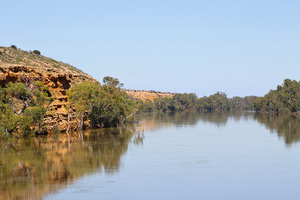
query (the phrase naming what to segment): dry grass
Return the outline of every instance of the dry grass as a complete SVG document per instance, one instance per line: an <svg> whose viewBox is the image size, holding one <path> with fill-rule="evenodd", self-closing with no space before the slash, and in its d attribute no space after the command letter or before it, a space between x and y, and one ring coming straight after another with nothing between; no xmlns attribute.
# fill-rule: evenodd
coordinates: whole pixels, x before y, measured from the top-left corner
<svg viewBox="0 0 300 200"><path fill-rule="evenodd" d="M34 54L34 53L30 51L30 52L22 50L9 47L0 47L0 66L15 65L20 65L36 67L40 67L46 69L52 69L54 68L58 70L63 70L61 71L67 70L72 72L76 72L80 74L86 74L82 71L66 63L60 62L42 55Z"/></svg>

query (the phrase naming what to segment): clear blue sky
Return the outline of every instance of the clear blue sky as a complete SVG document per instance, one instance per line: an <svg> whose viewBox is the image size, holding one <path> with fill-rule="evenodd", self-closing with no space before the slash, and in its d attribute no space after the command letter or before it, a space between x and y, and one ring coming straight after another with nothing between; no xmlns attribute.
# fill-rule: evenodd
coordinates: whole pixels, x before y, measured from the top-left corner
<svg viewBox="0 0 300 200"><path fill-rule="evenodd" d="M43 55L68 63L86 72L101 81L104 76L110 76L118 78L129 89L140 89L173 92L195 92L199 97L220 91L224 92L230 97L234 96L263 95L283 82L287 78L299 81L300 69L300 1L294 0L234 0L211 0L207 1L195 0L138 0L116 1L86 0L82 1L74 0L29 1L1 0L0 5L1 28L0 33L0 46L9 46L13 44L24 50L40 50Z"/></svg>

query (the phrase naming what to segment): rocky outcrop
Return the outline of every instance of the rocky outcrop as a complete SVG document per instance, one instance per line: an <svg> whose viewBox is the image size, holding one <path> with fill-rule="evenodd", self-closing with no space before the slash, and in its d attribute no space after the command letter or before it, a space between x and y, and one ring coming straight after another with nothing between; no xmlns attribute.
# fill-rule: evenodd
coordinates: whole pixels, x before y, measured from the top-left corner
<svg viewBox="0 0 300 200"><path fill-rule="evenodd" d="M56 131L65 131L67 128L67 117L68 113L67 111L69 103L68 97L65 92L72 87L72 85L81 83L85 81L97 82L97 80L78 69L70 65L39 54L37 54L31 51L25 51L20 49L9 47L0 47L0 86L3 87L10 82L14 82L19 81L24 83L29 81L36 80L42 81L49 89L48 95L52 100L49 106L47 106L48 111L43 125L47 125L47 132ZM77 124L74 112L71 116L71 126Z"/></svg>
<svg viewBox="0 0 300 200"><path fill-rule="evenodd" d="M35 80L39 80L43 82L45 86L48 86L49 90L48 95L52 100L49 106L47 106L47 113L43 123L46 125L47 132L66 131L68 124L68 109L69 101L66 91L72 87L72 85L81 83L85 81L97 82L97 80L78 69L68 64L54 60L45 56L36 54L30 51L24 51L19 49L7 47L0 47L0 86L4 87L10 82L16 82L18 81L23 82ZM145 102L145 101L149 100L153 102L153 99L161 97L172 98L174 94L153 91L133 90L125 90L127 94L135 98L140 99ZM70 121L71 128L77 127L78 123L75 112L71 112ZM86 121L84 126L88 126L88 121Z"/></svg>
<svg viewBox="0 0 300 200"><path fill-rule="evenodd" d="M52 101L48 107L48 110L44 121L44 125L47 125L47 132L60 131L66 131L68 123L67 120L68 110L67 106L69 103L68 97L65 92L72 87L72 85L81 83L85 81L97 82L94 78L86 74L73 71L66 69L60 69L41 67L12 65L10 66L1 66L0 62L0 85L3 87L10 82L38 80L43 82L45 86L48 86L49 90L49 97L51 97ZM79 123L77 123L75 113L71 114L71 125L75 126Z"/></svg>
<svg viewBox="0 0 300 200"><path fill-rule="evenodd" d="M136 90L125 90L125 91L128 95L133 97L134 98L142 100L144 102L148 100L152 101L156 98L162 97L160 98L173 98L174 94L173 93L161 92L154 91Z"/></svg>

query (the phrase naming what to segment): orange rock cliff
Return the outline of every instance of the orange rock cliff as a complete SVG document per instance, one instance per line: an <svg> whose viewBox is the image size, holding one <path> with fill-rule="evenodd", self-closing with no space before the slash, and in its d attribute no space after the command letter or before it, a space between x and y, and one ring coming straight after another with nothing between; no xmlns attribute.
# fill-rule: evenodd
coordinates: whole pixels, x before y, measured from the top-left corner
<svg viewBox="0 0 300 200"><path fill-rule="evenodd" d="M173 93L161 92L154 91L136 90L125 90L125 91L128 95L133 97L134 98L140 99L144 102L148 100L152 101L152 103L155 98L173 98L174 94Z"/></svg>
<svg viewBox="0 0 300 200"><path fill-rule="evenodd" d="M21 80L25 77L30 80L39 80L43 82L45 86L48 86L49 90L49 96L53 99L49 107L44 121L44 125L47 125L47 132L57 131L58 130L62 132L67 130L68 122L68 116L67 106L69 103L68 97L65 92L72 87L72 85L81 83L85 81L98 82L93 77L70 65L62 62L56 61L50 58L40 55L35 54L32 52L24 51L19 49L8 47L0 47L0 86L3 87L10 82L14 82ZM153 99L161 97L166 98L172 98L174 94L153 91L135 90L125 90L126 93L134 98L140 99L145 102L145 101L149 100L153 102ZM75 128L78 124L75 112L70 117L70 122L71 128ZM88 127L88 122L85 123Z"/></svg>
<svg viewBox="0 0 300 200"><path fill-rule="evenodd" d="M31 79L41 80L45 86L48 86L50 94L49 95L53 100L49 106L46 117L44 121L44 124L48 125L48 132L55 128L61 131L65 131L67 128L67 110L66 106L69 102L66 92L73 84L77 84L86 81L96 82L95 79L88 75L80 74L68 71L69 70L42 69L38 67L26 66L21 66L15 65L7 67L2 67L0 64L0 84L3 88L8 82L14 82L24 77ZM74 114L71 118L71 124L75 125L76 116Z"/></svg>
<svg viewBox="0 0 300 200"><path fill-rule="evenodd" d="M50 58L30 52L7 47L0 47L0 86L3 87L10 82L15 82L25 78L31 80L39 80L43 82L45 86L48 86L49 90L49 96L53 99L49 107L44 121L44 125L47 125L47 133L55 130L66 131L68 122L67 117L67 110L66 105L69 104L68 96L66 95L66 91L75 84L78 84L85 81L97 82L97 80L78 69L66 63L56 61ZM74 113L71 117L71 125L75 126L76 122L76 117Z"/></svg>

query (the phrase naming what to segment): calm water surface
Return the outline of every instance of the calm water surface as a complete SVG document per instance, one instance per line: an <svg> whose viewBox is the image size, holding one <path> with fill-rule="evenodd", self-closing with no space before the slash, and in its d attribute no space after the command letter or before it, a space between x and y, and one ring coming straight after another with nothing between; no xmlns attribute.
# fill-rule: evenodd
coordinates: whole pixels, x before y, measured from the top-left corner
<svg viewBox="0 0 300 200"><path fill-rule="evenodd" d="M148 114L141 117L141 123L133 127L99 130L94 132L73 134L68 144L68 138L64 135L5 142L1 142L0 165L0 199L45 199L49 200L60 199L138 199L243 199L260 199L264 200L289 199L300 199L300 142L300 119L288 116L276 116L251 113L222 114L218 113L209 114L199 113L168 113L166 114Z"/></svg>

